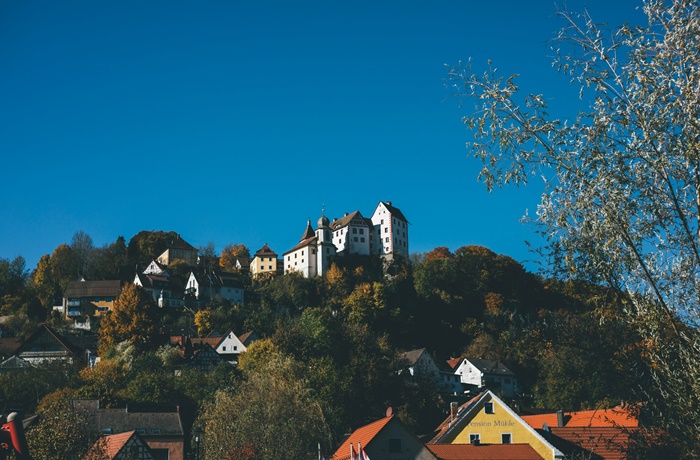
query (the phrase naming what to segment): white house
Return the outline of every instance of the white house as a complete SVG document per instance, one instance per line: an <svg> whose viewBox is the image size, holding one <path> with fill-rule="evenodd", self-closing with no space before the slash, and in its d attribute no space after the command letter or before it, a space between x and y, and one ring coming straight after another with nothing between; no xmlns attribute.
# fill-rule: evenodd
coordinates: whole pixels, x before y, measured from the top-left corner
<svg viewBox="0 0 700 460"><path fill-rule="evenodd" d="M204 271L196 270L189 273L185 291L186 294L193 295L196 299L206 301L216 296L220 296L234 303L244 303L244 286L234 274L212 271Z"/></svg>
<svg viewBox="0 0 700 460"><path fill-rule="evenodd" d="M350 214L345 214L343 218L334 221L329 224L332 231L332 241L335 246L338 255L354 254L361 255L370 255L371 245L370 246L371 231L373 226L371 220L364 218L358 210Z"/></svg>
<svg viewBox="0 0 700 460"><path fill-rule="evenodd" d="M459 357L447 361L449 367L453 370L454 374L459 375L461 382L471 388L480 389L488 388L509 398L516 396L521 392L515 374L499 361L474 358Z"/></svg>
<svg viewBox="0 0 700 460"><path fill-rule="evenodd" d="M300 272L306 278L326 275L325 274L330 267L332 257L336 256L336 249L331 240L331 231L329 219L323 215L318 222L318 228L314 231L309 220L305 231L300 240L299 244L283 255L284 273Z"/></svg>
<svg viewBox="0 0 700 460"><path fill-rule="evenodd" d="M422 375L428 376L435 382L436 388L439 392L450 394L461 393L463 390L463 386L458 376L447 370L439 367L425 348L422 348L402 353L400 357L405 361L408 366L407 371L411 376Z"/></svg>
<svg viewBox="0 0 700 460"><path fill-rule="evenodd" d="M396 255L408 257L409 252L408 221L400 210L392 205L391 201L379 202L371 218L373 224L372 245L372 254L380 255L385 257L392 258Z"/></svg>
<svg viewBox="0 0 700 460"><path fill-rule="evenodd" d="M165 266L154 260L148 266L142 273L136 273L133 282L136 285L140 286L150 294L159 307L182 307L184 304L183 295L184 291L181 283L178 279L171 277L170 273Z"/></svg>

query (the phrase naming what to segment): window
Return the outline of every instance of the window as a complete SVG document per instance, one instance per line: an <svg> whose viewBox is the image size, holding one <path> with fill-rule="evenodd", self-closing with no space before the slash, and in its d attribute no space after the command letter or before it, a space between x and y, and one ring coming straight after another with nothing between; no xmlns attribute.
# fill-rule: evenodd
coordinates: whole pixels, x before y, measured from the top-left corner
<svg viewBox="0 0 700 460"><path fill-rule="evenodd" d="M302 249L301 255L304 255L304 251Z"/></svg>
<svg viewBox="0 0 700 460"><path fill-rule="evenodd" d="M485 414L494 414L494 407L493 402L487 402L485 403L484 404L484 410Z"/></svg>
<svg viewBox="0 0 700 460"><path fill-rule="evenodd" d="M233 349L235 351L237 351L237 346L234 346Z"/></svg>
<svg viewBox="0 0 700 460"><path fill-rule="evenodd" d="M226 351L226 346L223 346L222 349L222 351Z"/></svg>
<svg viewBox="0 0 700 460"><path fill-rule="evenodd" d="M479 445L480 443L480 434L469 434L469 443Z"/></svg>
<svg viewBox="0 0 700 460"><path fill-rule="evenodd" d="M385 233L388 233L389 228L387 227L385 227L384 231L385 229Z"/></svg>
<svg viewBox="0 0 700 460"><path fill-rule="evenodd" d="M381 218L380 224L383 225L384 224L384 220L382 219Z"/></svg>
<svg viewBox="0 0 700 460"><path fill-rule="evenodd" d="M352 230L353 230L352 232L353 234L357 234L357 228L353 228Z"/></svg>
<svg viewBox="0 0 700 460"><path fill-rule="evenodd" d="M151 434L159 434L157 435L161 434L161 429L159 428L152 428L151 430Z"/></svg>
<svg viewBox="0 0 700 460"><path fill-rule="evenodd" d="M361 236L360 241L364 243L365 241L365 239L366 238L362 237Z"/></svg>
<svg viewBox="0 0 700 460"><path fill-rule="evenodd" d="M390 242L389 241L389 237L386 237L385 240L386 243Z"/></svg>
<svg viewBox="0 0 700 460"><path fill-rule="evenodd" d="M354 242L358 242L358 237L354 237L353 240Z"/></svg>
<svg viewBox="0 0 700 460"><path fill-rule="evenodd" d="M112 428L107 427L102 429L102 434L105 435L109 435L113 434L113 432Z"/></svg>
<svg viewBox="0 0 700 460"><path fill-rule="evenodd" d="M270 270L272 270L272 266L271 265L267 268Z"/></svg>
<svg viewBox="0 0 700 460"><path fill-rule="evenodd" d="M502 433L501 436L501 443L504 444L511 444L512 442L512 435L509 433Z"/></svg>
<svg viewBox="0 0 700 460"><path fill-rule="evenodd" d="M301 261L302 265L304 263L304 259L302 259Z"/></svg>
<svg viewBox="0 0 700 460"><path fill-rule="evenodd" d="M389 442L388 449L390 453L401 453L402 449L401 443L401 439L399 438L390 438L388 442Z"/></svg>
<svg viewBox="0 0 700 460"><path fill-rule="evenodd" d="M364 234L364 230L362 227L360 230L359 228L359 233L362 234Z"/></svg>

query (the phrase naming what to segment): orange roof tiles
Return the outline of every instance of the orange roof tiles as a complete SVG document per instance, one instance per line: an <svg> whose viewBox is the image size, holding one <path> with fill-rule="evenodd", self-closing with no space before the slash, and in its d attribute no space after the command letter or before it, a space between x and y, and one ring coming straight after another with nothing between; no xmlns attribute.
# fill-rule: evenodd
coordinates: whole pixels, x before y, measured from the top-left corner
<svg viewBox="0 0 700 460"><path fill-rule="evenodd" d="M441 460L541 460L543 459L529 444L498 444L484 445L462 444L428 444L426 447L436 456Z"/></svg>
<svg viewBox="0 0 700 460"><path fill-rule="evenodd" d="M605 460L623 460L627 458L626 452L629 445L630 431L636 430L636 427L625 428L606 426L608 427L555 427L551 428L551 433L556 436L564 440L579 446L587 451L591 452Z"/></svg>
<svg viewBox="0 0 700 460"><path fill-rule="evenodd" d="M637 427L639 423L636 417L628 410L621 407L616 408L570 412L564 412L564 426L569 427ZM541 429L545 423L549 427L557 427L559 424L556 412L536 415L524 415L520 417L532 427L536 429Z"/></svg>
<svg viewBox="0 0 700 460"><path fill-rule="evenodd" d="M381 419L357 429L351 435L336 451L331 458L331 460L348 460L350 457L350 444L356 446L359 442L364 449L380 431L392 420L393 415Z"/></svg>

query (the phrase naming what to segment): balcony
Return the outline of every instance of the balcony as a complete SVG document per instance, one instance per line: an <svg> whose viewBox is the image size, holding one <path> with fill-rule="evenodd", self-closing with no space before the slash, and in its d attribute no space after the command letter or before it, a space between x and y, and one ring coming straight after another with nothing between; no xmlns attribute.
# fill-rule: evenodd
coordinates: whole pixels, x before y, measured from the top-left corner
<svg viewBox="0 0 700 460"><path fill-rule="evenodd" d="M69 299L67 302L67 306L72 307L78 307L82 304L81 303L80 299Z"/></svg>
<svg viewBox="0 0 700 460"><path fill-rule="evenodd" d="M68 310L67 316L72 318L73 317L77 317L81 315L81 313L79 309L77 309L73 308Z"/></svg>

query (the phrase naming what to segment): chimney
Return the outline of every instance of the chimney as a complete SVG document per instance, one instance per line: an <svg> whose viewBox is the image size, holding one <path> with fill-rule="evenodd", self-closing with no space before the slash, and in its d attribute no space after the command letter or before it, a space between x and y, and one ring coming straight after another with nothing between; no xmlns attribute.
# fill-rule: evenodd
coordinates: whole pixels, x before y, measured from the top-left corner
<svg viewBox="0 0 700 460"><path fill-rule="evenodd" d="M344 214L344 217L347 217L348 215L348 214L346 211Z"/></svg>
<svg viewBox="0 0 700 460"><path fill-rule="evenodd" d="M559 427L563 427L565 426L564 419L564 413L561 409L557 411L557 426Z"/></svg>
<svg viewBox="0 0 700 460"><path fill-rule="evenodd" d="M450 415L451 419L455 419L458 413L458 402L454 401L450 403Z"/></svg>
<svg viewBox="0 0 700 460"><path fill-rule="evenodd" d="M390 206L392 205L392 202L391 201L387 201L386 204Z"/></svg>

